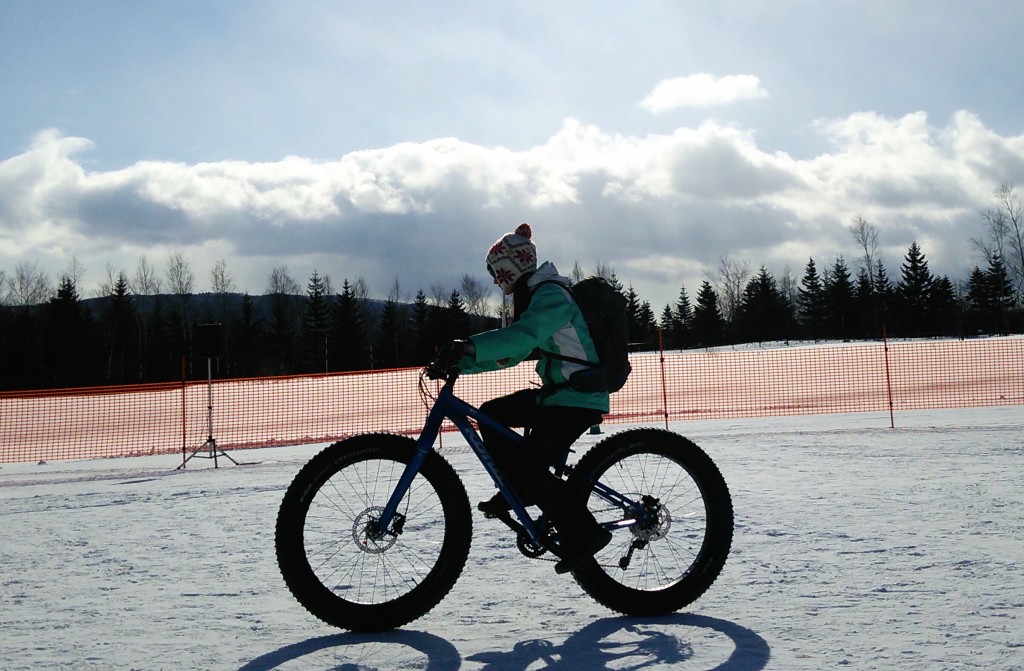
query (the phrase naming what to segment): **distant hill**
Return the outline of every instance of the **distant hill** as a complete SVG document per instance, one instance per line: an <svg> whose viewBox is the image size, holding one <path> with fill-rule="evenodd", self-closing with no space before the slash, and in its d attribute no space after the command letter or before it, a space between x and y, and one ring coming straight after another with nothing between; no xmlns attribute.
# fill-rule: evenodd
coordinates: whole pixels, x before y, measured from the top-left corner
<svg viewBox="0 0 1024 671"><path fill-rule="evenodd" d="M208 293L200 293L187 296L189 311L196 323L215 322L225 310L229 316L238 316L245 294L237 293L220 294ZM144 296L133 295L131 299L134 306L141 314L150 314L158 309L163 312L176 306L179 300L176 294L157 294ZM272 302L277 297L269 295L248 295L257 313L265 320L270 318ZM369 323L376 323L386 302L378 299L364 299L361 303L366 318ZM88 308L94 318L100 317L106 305L112 300L109 296L83 299L82 304ZM285 296L299 312L304 307L307 296L303 294Z"/></svg>

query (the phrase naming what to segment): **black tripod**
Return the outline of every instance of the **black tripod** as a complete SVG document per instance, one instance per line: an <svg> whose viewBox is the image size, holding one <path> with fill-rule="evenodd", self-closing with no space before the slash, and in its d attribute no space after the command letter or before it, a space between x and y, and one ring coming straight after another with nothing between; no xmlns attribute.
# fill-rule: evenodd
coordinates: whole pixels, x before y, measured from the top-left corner
<svg viewBox="0 0 1024 671"><path fill-rule="evenodd" d="M208 436L205 442L194 449L178 468L182 470L193 457L214 459L214 468L218 468L218 457L224 457L234 464L240 465L235 459L219 448L213 435L213 403L212 380L212 360L221 356L223 352L223 329L221 324L202 324L196 325L194 333L194 347L197 354L206 358L207 362L208 381L207 388L207 404ZM204 449L207 454L200 454Z"/></svg>

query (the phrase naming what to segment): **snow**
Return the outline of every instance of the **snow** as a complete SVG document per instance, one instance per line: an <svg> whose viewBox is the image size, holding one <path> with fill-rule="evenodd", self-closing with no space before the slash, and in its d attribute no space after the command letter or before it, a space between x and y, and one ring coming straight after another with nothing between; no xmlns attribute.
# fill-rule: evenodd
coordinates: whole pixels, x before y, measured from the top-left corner
<svg viewBox="0 0 1024 671"><path fill-rule="evenodd" d="M282 494L297 470L320 446L231 452L244 466L196 458L179 471L180 455L0 466L0 566L0 668L7 669L662 669L1024 669L1024 453L1020 407L900 413L894 430L883 413L675 423L672 428L692 438L712 456L730 484L737 519L732 554L716 584L685 612L660 619L618 617L590 599L569 576L556 576L550 562L522 558L502 524L475 514L473 547L465 571L451 593L428 615L395 632L360 636L322 625L293 600L280 577L274 556L273 527ZM457 449L459 437L447 433L444 447L475 502L493 490L471 453ZM581 438L580 450L623 426Z"/></svg>

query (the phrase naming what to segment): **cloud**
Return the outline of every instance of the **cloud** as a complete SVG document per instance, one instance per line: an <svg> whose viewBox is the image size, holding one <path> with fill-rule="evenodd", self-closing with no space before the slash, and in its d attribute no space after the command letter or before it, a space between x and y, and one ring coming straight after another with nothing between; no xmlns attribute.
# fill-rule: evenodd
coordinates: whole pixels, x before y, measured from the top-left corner
<svg viewBox="0 0 1024 671"><path fill-rule="evenodd" d="M768 92L761 86L760 79L753 75L730 75L719 78L707 73L699 73L691 75L662 80L640 103L641 107L655 114L659 114L683 107L704 107L725 105L742 100L764 98L768 97Z"/></svg>
<svg viewBox="0 0 1024 671"><path fill-rule="evenodd" d="M701 279L695 268L714 269L721 255L801 269L811 254L826 262L838 254L856 255L847 227L854 213L877 225L893 273L911 240L922 242L935 271L956 275L969 260L969 238L978 234L978 211L990 204L992 189L1002 181L1024 183L1024 136L1002 137L969 112L958 112L945 127L934 127L923 112L892 118L868 112L817 122L813 128L830 143L825 154L802 160L760 148L753 131L711 121L665 134L621 135L569 118L546 142L520 152L445 138L350 153L333 162L296 157L261 163L230 161L193 164L148 160L114 171L89 171L77 157L93 143L49 130L39 134L28 151L0 162L0 268L12 269L21 259L38 260L56 276L75 254L95 276L108 264L131 269L141 253L156 259L179 249L194 261L198 278L218 259L227 259L241 288L260 293L271 268L287 264L301 279L315 268L336 278L364 276L372 290L384 295L396 277L411 291L482 271L481 255L490 242L522 220L531 221L544 255L567 269L577 260L588 270L599 262L610 264L656 306L673 300L684 283L692 295Z"/></svg>

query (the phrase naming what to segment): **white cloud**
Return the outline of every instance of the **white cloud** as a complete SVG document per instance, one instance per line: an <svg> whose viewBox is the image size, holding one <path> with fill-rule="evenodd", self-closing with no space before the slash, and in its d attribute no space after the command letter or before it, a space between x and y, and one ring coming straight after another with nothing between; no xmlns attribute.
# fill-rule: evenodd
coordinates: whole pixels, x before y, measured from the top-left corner
<svg viewBox="0 0 1024 671"><path fill-rule="evenodd" d="M768 97L768 91L761 86L760 79L753 75L730 75L719 78L707 73L700 73L691 75L662 80L639 104L644 108L655 114L659 114L682 107L704 107L726 105L737 101Z"/></svg>
<svg viewBox="0 0 1024 671"><path fill-rule="evenodd" d="M922 112L893 119L869 112L815 124L832 145L827 153L805 160L760 148L752 131L710 121L666 134L620 135L569 118L546 142L521 152L446 138L350 153L333 162L294 157L262 163L231 161L194 164L146 161L115 171L88 171L75 156L92 145L87 140L43 132L28 151L0 162L0 268L13 269L22 259L37 260L55 277L77 255L96 283L107 263L131 269L141 253L157 259L176 249L195 260L198 278L218 259L227 258L242 289L262 292L269 269L286 263L300 279L315 268L336 278L363 276L382 295L397 276L410 291L481 271L480 254L491 241L523 219L531 221L543 253L561 265L609 263L657 306L672 301L683 283L693 294L701 278L694 268L715 266L723 253L758 264L788 264L799 272L810 254L827 261L838 254L855 255L847 225L856 212L877 226L893 272L911 239L928 242L928 258L951 265L932 269L955 276L970 259L969 237L978 235L978 211L990 204L992 190L1001 180L1024 184L1024 136L1004 137L985 127L976 116L962 111L944 127L933 127Z"/></svg>

